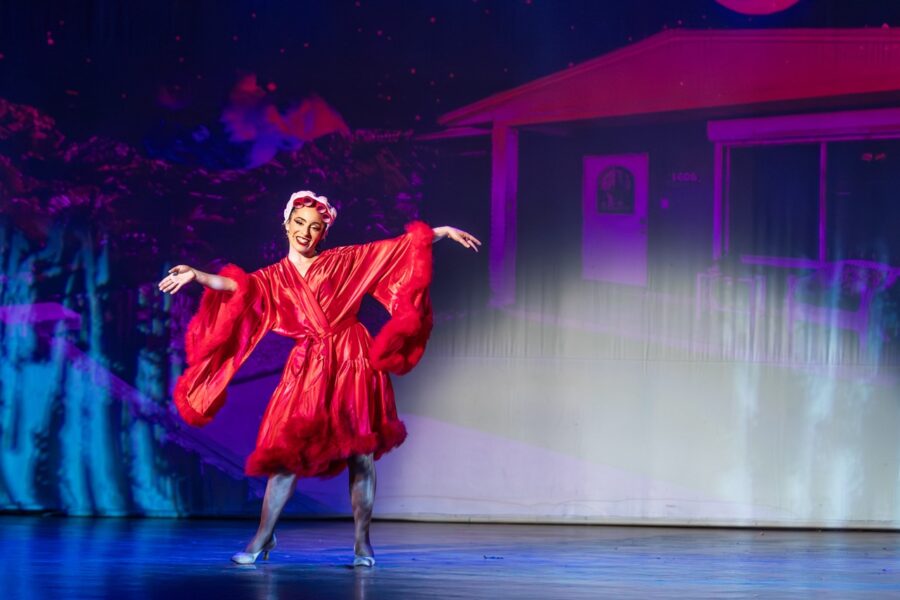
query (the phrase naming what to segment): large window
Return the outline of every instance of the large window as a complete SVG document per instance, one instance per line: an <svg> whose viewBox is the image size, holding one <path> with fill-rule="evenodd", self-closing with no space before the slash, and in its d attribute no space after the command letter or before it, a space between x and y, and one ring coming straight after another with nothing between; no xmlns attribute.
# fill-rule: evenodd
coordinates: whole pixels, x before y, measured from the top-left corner
<svg viewBox="0 0 900 600"><path fill-rule="evenodd" d="M896 229L900 219L900 109L875 109L709 122L708 133L716 148L715 226L713 256L717 258L727 254L744 262L799 267L845 260L864 260L890 265L900 264L900 236Z"/></svg>

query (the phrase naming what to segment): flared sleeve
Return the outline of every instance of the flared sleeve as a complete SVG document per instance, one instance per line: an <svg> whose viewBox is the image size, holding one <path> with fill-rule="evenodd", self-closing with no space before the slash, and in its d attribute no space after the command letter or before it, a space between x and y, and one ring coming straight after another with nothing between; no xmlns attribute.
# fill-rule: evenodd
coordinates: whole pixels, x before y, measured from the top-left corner
<svg viewBox="0 0 900 600"><path fill-rule="evenodd" d="M259 272L250 274L233 265L227 265L218 273L237 282L237 291L229 292L206 289L196 313L189 323L185 339L187 368L177 381L174 392L174 398L177 409L186 422L197 427L209 423L218 410L224 405L227 385L274 322L271 292Z"/></svg>
<svg viewBox="0 0 900 600"><path fill-rule="evenodd" d="M407 225L405 235L395 238L357 246L360 269L371 282L368 292L388 310L391 316L375 338L370 349L370 360L374 368L402 375L409 371L417 364L424 352L433 324L433 312L428 290L432 275L432 229L424 223L416 221Z"/></svg>

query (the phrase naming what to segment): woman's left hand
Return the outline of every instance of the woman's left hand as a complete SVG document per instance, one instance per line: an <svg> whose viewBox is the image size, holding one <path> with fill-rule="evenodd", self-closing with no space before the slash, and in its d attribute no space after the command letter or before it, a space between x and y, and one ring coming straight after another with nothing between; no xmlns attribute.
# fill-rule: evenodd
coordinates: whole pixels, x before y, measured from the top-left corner
<svg viewBox="0 0 900 600"><path fill-rule="evenodd" d="M437 227L433 229L435 237L434 241L447 237L466 247L478 252L479 247L482 243L476 237L469 233L454 227L448 226Z"/></svg>

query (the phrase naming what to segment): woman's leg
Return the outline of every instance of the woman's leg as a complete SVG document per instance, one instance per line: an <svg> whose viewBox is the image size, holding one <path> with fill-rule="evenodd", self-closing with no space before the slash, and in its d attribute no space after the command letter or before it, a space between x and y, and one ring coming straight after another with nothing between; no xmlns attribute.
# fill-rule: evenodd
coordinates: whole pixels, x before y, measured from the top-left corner
<svg viewBox="0 0 900 600"><path fill-rule="evenodd" d="M354 552L356 556L373 557L374 553L370 543L369 534L369 528L372 516L376 486L376 475L374 458L372 454L356 456L348 458L350 495L355 527L355 537Z"/></svg>
<svg viewBox="0 0 900 600"><path fill-rule="evenodd" d="M269 476L262 507L259 528L255 535L248 544L245 551L251 553L257 552L267 543L272 536L275 525L285 505L295 489L297 477L293 474L284 473Z"/></svg>

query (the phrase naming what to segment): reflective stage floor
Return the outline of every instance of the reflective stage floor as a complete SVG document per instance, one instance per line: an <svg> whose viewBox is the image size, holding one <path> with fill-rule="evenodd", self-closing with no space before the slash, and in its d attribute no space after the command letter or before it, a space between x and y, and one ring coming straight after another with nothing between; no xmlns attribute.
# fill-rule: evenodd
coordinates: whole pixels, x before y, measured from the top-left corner
<svg viewBox="0 0 900 600"><path fill-rule="evenodd" d="M230 554L240 549L256 527L252 521L142 519L138 520L0 516L0 598L165 598L254 598L269 600L296 598L508 598L512 599L605 598L900 598L900 535L886 532L822 532L579 526L452 524L375 522L372 531L378 562L374 569L351 568L352 523L343 521L284 521L278 528L278 547L268 561L244 568L229 563Z"/></svg>

